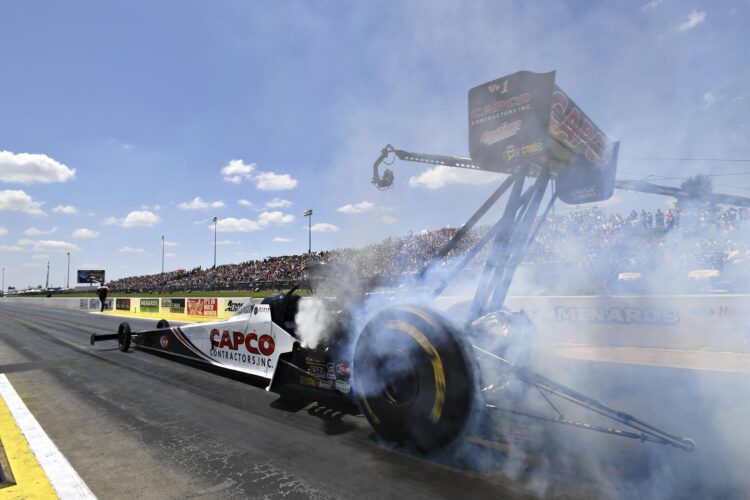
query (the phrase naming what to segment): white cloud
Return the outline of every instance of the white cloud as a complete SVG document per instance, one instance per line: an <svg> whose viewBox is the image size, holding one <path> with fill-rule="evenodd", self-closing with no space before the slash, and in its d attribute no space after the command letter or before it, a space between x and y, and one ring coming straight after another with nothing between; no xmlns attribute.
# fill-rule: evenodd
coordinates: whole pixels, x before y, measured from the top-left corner
<svg viewBox="0 0 750 500"><path fill-rule="evenodd" d="M288 243L293 241L292 239L283 237L274 237L273 240L273 242L280 243Z"/></svg>
<svg viewBox="0 0 750 500"><path fill-rule="evenodd" d="M33 268L42 269L46 267L47 266L43 263L35 262L24 262L23 264L22 262L22 267L27 268Z"/></svg>
<svg viewBox="0 0 750 500"><path fill-rule="evenodd" d="M409 187L423 187L429 189L439 189L447 185L452 184L480 185L498 181L499 178L497 174L489 172L472 171L464 169L440 165L422 172L419 176L412 176L409 180Z"/></svg>
<svg viewBox="0 0 750 500"><path fill-rule="evenodd" d="M241 160L232 160L220 170L225 181L237 184L241 183L243 179L250 179L256 167L255 163L246 164Z"/></svg>
<svg viewBox="0 0 750 500"><path fill-rule="evenodd" d="M257 221L241 218L240 219L234 218L227 218L223 219L219 219L216 226L216 232L251 232L260 230L262 227ZM213 230L215 226L211 225L209 229Z"/></svg>
<svg viewBox="0 0 750 500"><path fill-rule="evenodd" d="M9 151L0 151L0 181L10 183L19 183L24 184L43 183L66 182L74 178L76 169L71 169L65 165L43 154L36 154L22 153L16 154Z"/></svg>
<svg viewBox="0 0 750 500"><path fill-rule="evenodd" d="M30 227L23 232L23 235L33 237L41 235L47 235L55 233L58 229L58 227L54 227L48 230L41 230L35 227Z"/></svg>
<svg viewBox="0 0 750 500"><path fill-rule="evenodd" d="M231 245L235 243L233 240L218 240L216 243L217 246L222 246Z"/></svg>
<svg viewBox="0 0 750 500"><path fill-rule="evenodd" d="M99 233L95 231L85 228L81 228L76 230L72 233L72 237L76 239L92 238L96 237Z"/></svg>
<svg viewBox="0 0 750 500"><path fill-rule="evenodd" d="M263 172L254 177L253 179L256 184L257 189L265 191L272 191L287 190L295 188L299 184L297 180L293 178L288 174L277 174L273 172Z"/></svg>
<svg viewBox="0 0 750 500"><path fill-rule="evenodd" d="M255 207L255 204L249 201L244 199L240 199L238 202L239 205L246 207L251 208Z"/></svg>
<svg viewBox="0 0 750 500"><path fill-rule="evenodd" d="M645 4L641 7L641 11L644 12L655 9L657 7L662 4L664 0L652 0Z"/></svg>
<svg viewBox="0 0 750 500"><path fill-rule="evenodd" d="M687 31L692 29L703 23L706 17L706 12L693 10L684 18L674 26L674 30L680 32Z"/></svg>
<svg viewBox="0 0 750 500"><path fill-rule="evenodd" d="M177 254L169 252L167 252L166 254L165 252L165 257L170 258L176 257L177 255Z"/></svg>
<svg viewBox="0 0 750 500"><path fill-rule="evenodd" d="M348 204L343 206L336 209L339 212L349 214L358 214L366 212L372 210L374 207L374 203L367 201L361 201L363 202L352 204Z"/></svg>
<svg viewBox="0 0 750 500"><path fill-rule="evenodd" d="M295 216L291 214L285 214L280 211L273 211L269 212L262 212L259 217L258 222L260 225L265 226L271 224L287 224L292 222L295 220Z"/></svg>
<svg viewBox="0 0 750 500"><path fill-rule="evenodd" d="M190 202L183 202L178 205L179 208L185 210L204 210L210 208L221 208L225 206L224 201L218 201L210 202L202 200L200 197L196 197Z"/></svg>
<svg viewBox="0 0 750 500"><path fill-rule="evenodd" d="M167 240L164 241L164 246L167 247L174 247L179 246L179 243Z"/></svg>
<svg viewBox="0 0 750 500"><path fill-rule="evenodd" d="M55 240L40 240L34 242L33 249L34 252L52 251L67 252L76 252L81 250L81 248L74 244L63 241Z"/></svg>
<svg viewBox="0 0 750 500"><path fill-rule="evenodd" d="M329 223L318 223L312 225L310 229L313 232L334 232L339 231L339 227ZM309 228L302 228L306 230Z"/></svg>
<svg viewBox="0 0 750 500"><path fill-rule="evenodd" d="M285 199L279 198L274 198L274 199L266 203L266 207L271 208L287 208L292 206L293 202Z"/></svg>
<svg viewBox="0 0 750 500"><path fill-rule="evenodd" d="M124 218L120 219L113 217L107 217L103 222L104 225L118 225L125 228L140 227L152 227L160 222L161 220L157 215L150 211L140 210L132 211Z"/></svg>
<svg viewBox="0 0 750 500"><path fill-rule="evenodd" d="M159 211L161 208L162 207L158 204L156 204L152 206L146 205L148 204L144 204L139 207L143 210Z"/></svg>
<svg viewBox="0 0 750 500"><path fill-rule="evenodd" d="M32 215L47 215L41 208L43 202L34 201L31 196L30 196L22 190L0 190L0 211L18 211Z"/></svg>
<svg viewBox="0 0 750 500"><path fill-rule="evenodd" d="M704 94L702 98L703 100L703 109L708 109L713 105L716 100L716 97L712 94L713 93L709 91Z"/></svg>
<svg viewBox="0 0 750 500"><path fill-rule="evenodd" d="M26 246L30 246L36 243L36 240L25 239L21 239L16 243L19 245Z"/></svg>
<svg viewBox="0 0 750 500"><path fill-rule="evenodd" d="M50 258L50 256L45 254L37 254L32 256L32 259L39 260L45 260Z"/></svg>
<svg viewBox="0 0 750 500"><path fill-rule="evenodd" d="M136 248L128 246L126 246L122 248L117 251L121 253L140 254L145 254L145 250L141 248Z"/></svg>
<svg viewBox="0 0 750 500"><path fill-rule="evenodd" d="M394 216L388 215L384 215L381 217L381 221L387 224L392 224L397 222L398 218Z"/></svg>
<svg viewBox="0 0 750 500"><path fill-rule="evenodd" d="M10 245L0 244L0 252L25 252L26 250L18 246Z"/></svg>
<svg viewBox="0 0 750 500"><path fill-rule="evenodd" d="M0 227L0 236L3 236L8 234L8 230L6 228L2 227Z"/></svg>
<svg viewBox="0 0 750 500"><path fill-rule="evenodd" d="M60 213L68 215L74 215L78 213L80 211L75 206L69 205L58 205L51 210L56 213Z"/></svg>

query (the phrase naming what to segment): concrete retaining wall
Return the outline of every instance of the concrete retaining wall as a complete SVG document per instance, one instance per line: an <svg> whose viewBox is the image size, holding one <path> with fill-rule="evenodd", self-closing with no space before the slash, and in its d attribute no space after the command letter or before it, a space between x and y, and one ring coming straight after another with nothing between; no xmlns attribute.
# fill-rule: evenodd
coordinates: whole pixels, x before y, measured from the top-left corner
<svg viewBox="0 0 750 500"><path fill-rule="evenodd" d="M688 295L680 296L555 296L509 297L506 304L511 310L524 310L537 326L540 339L550 341L573 342L591 345L722 351L750 353L750 295ZM173 298L132 297L108 299L108 309L125 313L157 317L162 314L172 319L191 321L229 318L248 298ZM99 310L99 299L37 298L6 298L2 301L79 310ZM466 299L448 297L440 301L442 306Z"/></svg>

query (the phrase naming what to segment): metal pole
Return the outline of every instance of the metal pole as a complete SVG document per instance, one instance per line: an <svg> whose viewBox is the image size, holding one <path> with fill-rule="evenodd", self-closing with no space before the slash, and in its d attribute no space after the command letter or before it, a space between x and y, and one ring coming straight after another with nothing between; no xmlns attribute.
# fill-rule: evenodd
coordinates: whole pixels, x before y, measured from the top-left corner
<svg viewBox="0 0 750 500"><path fill-rule="evenodd" d="M218 218L214 216L213 221L215 226L214 243L214 259L213 266L215 269L216 265L216 261L217 241L217 224Z"/></svg>
<svg viewBox="0 0 750 500"><path fill-rule="evenodd" d="M5 267L2 267L2 287L0 290L0 295L4 295L5 291L4 281L5 273Z"/></svg>
<svg viewBox="0 0 750 500"><path fill-rule="evenodd" d="M305 211L303 215L308 218L308 233L309 239L308 254L311 254L311 221L313 213L313 209L309 209Z"/></svg>
<svg viewBox="0 0 750 500"><path fill-rule="evenodd" d="M47 262L47 266L46 281L45 290L49 288L49 271L50 265L48 260Z"/></svg>
<svg viewBox="0 0 750 500"><path fill-rule="evenodd" d="M165 239L164 235L161 236L162 244L162 261L161 272L163 275L164 271L165 253Z"/></svg>
<svg viewBox="0 0 750 500"><path fill-rule="evenodd" d="M66 284L66 289L69 289L69 283L70 263L70 252L67 252L67 265Z"/></svg>

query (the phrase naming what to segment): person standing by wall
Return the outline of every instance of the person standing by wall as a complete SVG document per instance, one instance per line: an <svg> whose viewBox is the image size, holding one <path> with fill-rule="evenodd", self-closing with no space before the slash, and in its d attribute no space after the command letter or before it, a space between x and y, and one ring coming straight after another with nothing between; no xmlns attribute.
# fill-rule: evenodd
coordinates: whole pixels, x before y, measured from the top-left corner
<svg viewBox="0 0 750 500"><path fill-rule="evenodd" d="M97 292L97 294L99 298L101 303L101 307L100 312L103 312L105 308L105 303L109 292L109 288L103 283L98 287Z"/></svg>

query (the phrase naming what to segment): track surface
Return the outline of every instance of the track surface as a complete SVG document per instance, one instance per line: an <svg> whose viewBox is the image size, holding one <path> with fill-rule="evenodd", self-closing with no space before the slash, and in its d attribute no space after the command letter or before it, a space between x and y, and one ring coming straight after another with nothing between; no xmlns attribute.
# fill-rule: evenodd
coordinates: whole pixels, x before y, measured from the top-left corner
<svg viewBox="0 0 750 500"><path fill-rule="evenodd" d="M88 346L90 333L113 332L121 319L62 310L46 310L0 303L0 373L6 373L33 415L99 498L521 498L541 495L574 497L631 496L700 491L732 498L745 489L727 458L725 427L710 425L715 401L694 401L690 415L676 409L686 396L684 387L695 387L692 374L622 365L565 361L566 374L586 372L590 377L614 381L605 389L620 394L627 403L654 402L666 411L646 413L676 431L689 429L704 452L690 455L680 451L606 437L588 436L575 448L591 448L581 456L610 452L619 458L591 474L580 457L535 457L520 462L526 465L509 467L506 446L500 454L491 442L464 452L482 459L460 467L445 465L446 460L427 461L379 446L363 417L343 413L317 402L297 409L284 408L276 395L249 384L141 352L121 353L112 342ZM748 377L717 375L707 383L747 389ZM661 473L675 480L672 466L693 478L689 484L670 484L668 490L661 490ZM677 392L648 384L654 376L671 380L683 388ZM130 320L134 329L153 328L153 320ZM728 417L736 425L748 415L736 412ZM707 458L711 464L709 477L704 477ZM625 470L621 464L634 462L639 465ZM645 384L645 395L633 395ZM749 438L745 430L736 439ZM574 429L573 440L582 432ZM696 476L692 470L704 470Z"/></svg>

